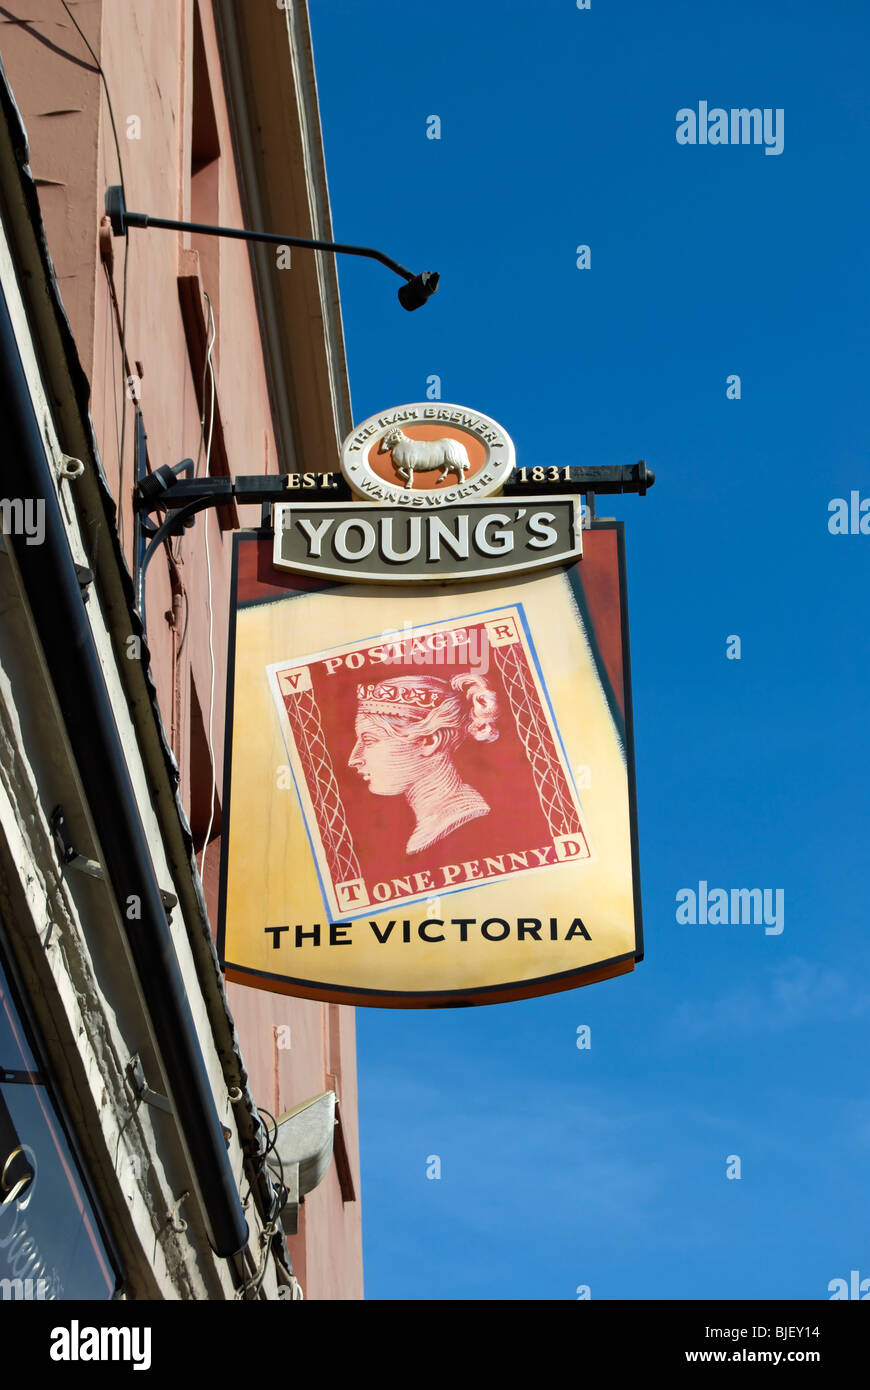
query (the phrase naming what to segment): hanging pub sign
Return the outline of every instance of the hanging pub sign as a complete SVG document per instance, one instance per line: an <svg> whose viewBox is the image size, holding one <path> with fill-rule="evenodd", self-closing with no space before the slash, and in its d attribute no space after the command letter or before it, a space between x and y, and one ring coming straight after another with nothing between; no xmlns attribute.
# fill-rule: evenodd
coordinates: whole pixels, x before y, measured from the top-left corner
<svg viewBox="0 0 870 1390"><path fill-rule="evenodd" d="M500 1002L567 989L632 970L642 954L622 524L602 521L582 531L576 495L504 495L515 460L510 439L489 417L454 406L428 403L396 408L359 426L343 445L342 468L355 500L276 506L273 534L241 533L234 540L219 947L228 978L271 990L334 1002L405 1008Z"/></svg>

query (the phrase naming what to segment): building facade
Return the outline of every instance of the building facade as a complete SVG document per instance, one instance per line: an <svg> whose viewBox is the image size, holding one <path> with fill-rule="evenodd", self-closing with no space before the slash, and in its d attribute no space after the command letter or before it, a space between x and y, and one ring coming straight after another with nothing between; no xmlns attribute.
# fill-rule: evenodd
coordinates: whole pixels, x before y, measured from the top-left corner
<svg viewBox="0 0 870 1390"><path fill-rule="evenodd" d="M4 1202L0 1210L0 1285L4 1297L357 1299L363 1297L354 1010L224 984L214 946L220 860L231 535L261 522L260 508L227 503L198 512L180 533L159 538L142 563L161 509L145 514L135 500L159 495L161 468L190 478L332 470L352 418L334 260L324 255L151 227L115 236L105 210L106 188L122 185L128 208L158 217L330 239L331 227L307 6L261 0L11 0L0 18L0 205L4 412L0 637L0 1096ZM333 1157L307 1195L282 1168L274 1121L322 1097Z"/></svg>

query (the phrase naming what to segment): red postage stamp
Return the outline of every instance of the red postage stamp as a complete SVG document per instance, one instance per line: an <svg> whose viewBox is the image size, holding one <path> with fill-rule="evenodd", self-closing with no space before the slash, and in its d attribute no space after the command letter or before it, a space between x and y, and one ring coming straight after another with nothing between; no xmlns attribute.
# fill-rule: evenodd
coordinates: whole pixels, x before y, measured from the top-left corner
<svg viewBox="0 0 870 1390"><path fill-rule="evenodd" d="M369 639L273 664L268 673L327 909L334 920L346 920L514 876L545 873L549 865L594 858L587 827L521 603Z"/></svg>

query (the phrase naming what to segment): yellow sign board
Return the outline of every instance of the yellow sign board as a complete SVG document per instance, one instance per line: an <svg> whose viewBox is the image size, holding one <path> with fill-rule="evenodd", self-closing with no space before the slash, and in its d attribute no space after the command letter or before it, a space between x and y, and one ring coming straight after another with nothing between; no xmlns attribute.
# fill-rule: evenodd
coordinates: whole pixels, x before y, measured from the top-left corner
<svg viewBox="0 0 870 1390"><path fill-rule="evenodd" d="M271 541L254 535L236 537L219 947L230 979L311 998L395 1008L498 1002L566 989L630 970L641 956L630 698L621 525L601 522L585 533L583 560L541 574L441 585L341 583L275 568Z"/></svg>

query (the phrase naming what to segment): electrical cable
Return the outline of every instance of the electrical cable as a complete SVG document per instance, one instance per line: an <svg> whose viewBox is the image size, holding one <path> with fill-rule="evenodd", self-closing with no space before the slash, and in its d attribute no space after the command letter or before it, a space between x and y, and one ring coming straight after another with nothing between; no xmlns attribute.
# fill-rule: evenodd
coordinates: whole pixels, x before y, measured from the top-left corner
<svg viewBox="0 0 870 1390"><path fill-rule="evenodd" d="M118 413L118 404L116 370L116 353L112 351L105 354L111 360L112 380L112 393L115 422L115 440L118 451L119 467L120 472L121 445L120 440L120 427ZM108 312L106 323L106 331L104 341L104 351L109 334L109 326L111 318L112 296L112 290L111 279L108 267L105 263L103 267L109 293Z"/></svg>
<svg viewBox="0 0 870 1390"><path fill-rule="evenodd" d="M259 1292L265 1276L272 1237L277 1233L278 1221L289 1196L283 1177L283 1165L276 1147L278 1127L275 1117L265 1107L257 1106L259 1116L265 1115L274 1124L274 1133L270 1136L268 1124L264 1124L266 1136L266 1147L261 1158L262 1163L274 1173L266 1161L269 1153L273 1151L280 1167L280 1185L275 1195L275 1202L270 1216L261 1233L262 1254L256 1273L235 1292L235 1300L249 1300Z"/></svg>
<svg viewBox="0 0 870 1390"><path fill-rule="evenodd" d="M216 333L216 328L212 311L211 301L207 291L202 290L208 305L207 337L211 335L207 345L202 374L200 398L202 402L202 412L200 418L201 427L199 443L193 473L194 478L199 475L199 467L205 435L206 397L206 381L211 371L211 407L213 424L214 398L214 377L211 365L211 355ZM210 457L210 444L206 456L206 466L205 475L208 476Z"/></svg>
<svg viewBox="0 0 870 1390"><path fill-rule="evenodd" d="M273 1114L267 1109L261 1106L257 1106L258 1115L264 1116L271 1120L277 1131L277 1123ZM274 1138L269 1140L269 1130L268 1125L264 1124L264 1129L266 1134L267 1140L266 1148L264 1153L268 1153L274 1144Z"/></svg>
<svg viewBox="0 0 870 1390"><path fill-rule="evenodd" d="M215 669L212 578L209 543L208 517L203 519L208 590L210 676L210 691L207 741L212 772L209 819L200 860L200 878L204 881L204 868L209 839L214 819L214 806L216 790L216 763L213 742L213 721L215 697ZM204 292L208 307L208 320L211 331L206 354L206 366L210 381L210 419L205 461L205 477L209 476L216 398L214 372L211 362L211 356L216 334L216 327L210 297Z"/></svg>
<svg viewBox="0 0 870 1390"><path fill-rule="evenodd" d="M270 1139L268 1125L264 1125L267 1139L266 1147L261 1157L263 1163L274 1177L278 1179L279 1188L278 1193L278 1210L279 1214L288 1200L289 1192L285 1184L283 1162L277 1147L278 1123L273 1114L264 1107L258 1106L258 1114L267 1116L274 1126L274 1134ZM278 1172L267 1162L270 1152L274 1154L278 1164Z"/></svg>
<svg viewBox="0 0 870 1390"><path fill-rule="evenodd" d="M278 1213L276 1212L270 1220L263 1228L261 1232L262 1254L256 1274L237 1289L234 1296L235 1300L247 1300L260 1291L265 1275L268 1261L271 1241L277 1230Z"/></svg>

